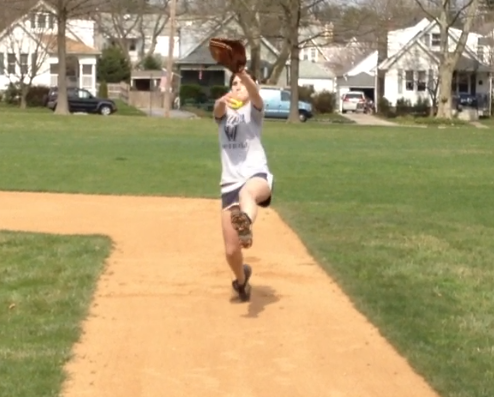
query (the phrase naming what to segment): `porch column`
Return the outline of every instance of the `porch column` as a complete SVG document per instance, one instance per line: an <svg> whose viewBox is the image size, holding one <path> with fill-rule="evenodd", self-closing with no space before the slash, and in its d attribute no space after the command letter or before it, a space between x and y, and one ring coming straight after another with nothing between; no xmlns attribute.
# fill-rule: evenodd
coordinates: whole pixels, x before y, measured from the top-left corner
<svg viewBox="0 0 494 397"><path fill-rule="evenodd" d="M78 60L79 67L78 80L78 88L84 88L83 81L83 64Z"/></svg>

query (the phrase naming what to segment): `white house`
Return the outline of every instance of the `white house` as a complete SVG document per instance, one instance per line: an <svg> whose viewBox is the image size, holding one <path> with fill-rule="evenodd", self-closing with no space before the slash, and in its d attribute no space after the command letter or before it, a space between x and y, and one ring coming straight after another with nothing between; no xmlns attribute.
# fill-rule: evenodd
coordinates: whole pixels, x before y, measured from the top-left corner
<svg viewBox="0 0 494 397"><path fill-rule="evenodd" d="M415 25L407 28L395 30L388 33L388 58L377 66L377 51L371 52L338 78L338 94L351 90L359 89L370 92L371 88L375 93L377 68L386 72L384 96L394 106L399 99L409 100L412 105L421 99L427 99L431 102L437 87L440 44L440 30L436 22L424 18ZM478 96L479 106L487 108L490 103L491 82L490 68L486 61L487 51L483 42L483 35L471 32L468 37L465 50L458 63L452 82L453 94L465 93ZM454 50L461 34L460 29L450 28L449 33L449 43L450 51Z"/></svg>
<svg viewBox="0 0 494 397"><path fill-rule="evenodd" d="M412 29L406 30L400 35L395 32L389 36L389 51L391 55L377 67L386 72L384 97L393 105L401 98L408 100L413 104L422 99L432 99L436 91L438 78L438 67L440 63L440 34L439 27L436 22L423 20ZM479 107L490 107L491 80L490 66L483 62L477 55L477 48L481 35L471 32L468 37L466 47L456 67L452 83L453 94L468 94L477 96L479 100ZM457 29L450 29L448 43L450 52L454 50L462 32ZM408 37L413 33L413 37Z"/></svg>
<svg viewBox="0 0 494 397"><path fill-rule="evenodd" d="M54 16L55 12L45 2L41 1L24 15L15 20L0 33L0 90L5 90L11 82L15 83L23 79L26 84L32 79L33 85L55 86L58 82L57 25ZM71 20L66 30L67 70L68 84L86 89L96 95L96 64L99 51L91 46L91 33L83 34L88 21ZM74 32L78 31L82 38Z"/></svg>
<svg viewBox="0 0 494 397"><path fill-rule="evenodd" d="M123 48L128 54L131 62L136 63L141 60L142 54L150 53L154 56L163 59L168 58L170 39L170 27L167 16L163 13L145 14L130 14L114 15L107 13L98 13L93 16L95 26L94 31L94 37L95 47L101 50L110 45L116 44ZM179 59L184 53L183 47L187 45L182 43L182 30L189 32L194 29L204 34L208 29L210 23L194 15L177 17L173 46L173 59Z"/></svg>

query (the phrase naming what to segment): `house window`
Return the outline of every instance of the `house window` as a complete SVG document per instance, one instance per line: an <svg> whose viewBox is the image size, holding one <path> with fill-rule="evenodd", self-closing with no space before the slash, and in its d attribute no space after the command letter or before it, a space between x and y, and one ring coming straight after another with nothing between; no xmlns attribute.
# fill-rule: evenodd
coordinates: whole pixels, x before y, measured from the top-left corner
<svg viewBox="0 0 494 397"><path fill-rule="evenodd" d="M47 29L45 28L53 29L54 27L54 15L49 13L32 13L30 16L30 21L31 29Z"/></svg>
<svg viewBox="0 0 494 397"><path fill-rule="evenodd" d="M432 34L432 40L431 45L434 47L440 47L441 41L441 35L437 33L433 33L435 34Z"/></svg>
<svg viewBox="0 0 494 397"><path fill-rule="evenodd" d="M406 71L405 74L405 85L406 91L414 91L414 72L412 71Z"/></svg>
<svg viewBox="0 0 494 397"><path fill-rule="evenodd" d="M129 51L136 51L137 49L137 40L135 39L130 39L129 42Z"/></svg>
<svg viewBox="0 0 494 397"><path fill-rule="evenodd" d="M317 59L317 52L315 47L311 47L310 50L310 61L315 62Z"/></svg>
<svg viewBox="0 0 494 397"><path fill-rule="evenodd" d="M20 71L22 76L26 76L28 73L29 68L28 65L28 61L29 59L28 54L21 54L20 57Z"/></svg>
<svg viewBox="0 0 494 397"><path fill-rule="evenodd" d="M31 69L32 77L36 76L38 74L38 70L40 66L39 64L38 66L38 55L36 52L31 54Z"/></svg>
<svg viewBox="0 0 494 397"><path fill-rule="evenodd" d="M90 88L92 87L93 79L93 65L86 64L82 64L82 86L85 88Z"/></svg>
<svg viewBox="0 0 494 397"><path fill-rule="evenodd" d="M47 23L46 19L47 19L45 14L39 14L38 16L37 23L37 27L42 29L46 28Z"/></svg>
<svg viewBox="0 0 494 397"><path fill-rule="evenodd" d="M15 74L16 72L16 58L15 54L9 53L7 56L7 73L10 74Z"/></svg>
<svg viewBox="0 0 494 397"><path fill-rule="evenodd" d="M300 53L301 57L299 57L303 60L307 60L309 59L309 55L307 49L304 48L300 50Z"/></svg>
<svg viewBox="0 0 494 397"><path fill-rule="evenodd" d="M417 91L421 92L426 91L427 81L427 76L426 71L418 71L417 76Z"/></svg>
<svg viewBox="0 0 494 397"><path fill-rule="evenodd" d="M2 53L0 53L0 75L4 75L5 71L4 68L5 70L4 59L4 54Z"/></svg>

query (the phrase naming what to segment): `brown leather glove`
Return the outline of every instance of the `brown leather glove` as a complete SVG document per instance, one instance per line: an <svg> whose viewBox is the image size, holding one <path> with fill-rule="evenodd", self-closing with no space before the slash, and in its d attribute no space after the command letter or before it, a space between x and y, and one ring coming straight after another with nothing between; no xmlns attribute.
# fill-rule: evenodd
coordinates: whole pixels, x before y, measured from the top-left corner
<svg viewBox="0 0 494 397"><path fill-rule="evenodd" d="M211 55L216 62L230 70L233 73L238 73L245 69L247 61L245 47L240 40L233 40L222 38L211 38L209 44L209 48Z"/></svg>

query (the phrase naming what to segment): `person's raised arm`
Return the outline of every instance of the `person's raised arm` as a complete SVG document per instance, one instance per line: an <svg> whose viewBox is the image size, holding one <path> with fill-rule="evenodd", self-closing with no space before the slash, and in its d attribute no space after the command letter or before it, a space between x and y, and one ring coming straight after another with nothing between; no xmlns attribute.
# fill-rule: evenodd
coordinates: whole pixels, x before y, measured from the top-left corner
<svg viewBox="0 0 494 397"><path fill-rule="evenodd" d="M215 119L219 120L221 119L225 116L226 112L227 102L227 98L228 94L227 94L222 97L216 100L214 105L213 112Z"/></svg>
<svg viewBox="0 0 494 397"><path fill-rule="evenodd" d="M249 98L253 106L258 110L263 110L263 101L261 95L260 97L259 89L256 82L252 78L244 69L242 72L237 73L237 75L241 81L247 91L249 95Z"/></svg>

